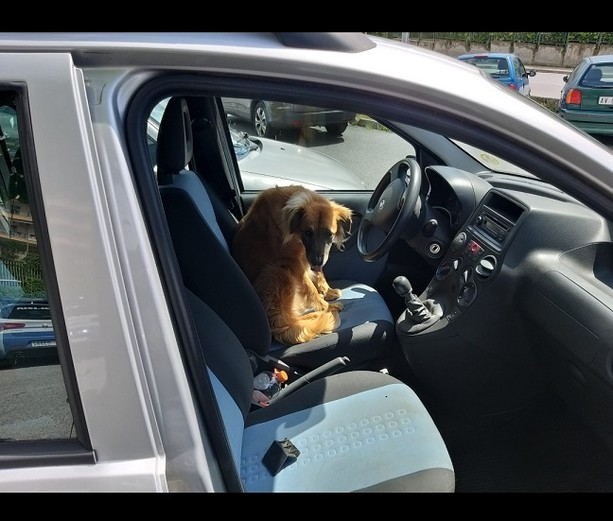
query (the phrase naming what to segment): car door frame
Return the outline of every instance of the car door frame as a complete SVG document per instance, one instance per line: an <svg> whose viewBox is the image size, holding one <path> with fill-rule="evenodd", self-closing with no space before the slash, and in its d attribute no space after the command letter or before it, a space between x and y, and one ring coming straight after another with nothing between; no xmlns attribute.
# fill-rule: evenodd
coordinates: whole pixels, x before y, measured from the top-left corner
<svg viewBox="0 0 613 521"><path fill-rule="evenodd" d="M17 52L0 54L0 86L21 90L24 118L19 132L27 142L24 159L31 177L33 203L39 223L38 238L64 379L77 433L64 439L25 443L5 441L0 444L0 489L7 491L116 491L169 491L173 480L192 490L208 490L216 480L203 460L202 433L194 422L196 417L160 279L150 276L157 271L146 233L129 233L132 228L145 232L140 211L121 144L114 137L115 113L99 113L97 124L91 118L100 96L116 97L120 85L110 85L97 69L88 76L66 52L30 53ZM157 413L172 405L175 424ZM170 470L166 462L176 460ZM187 450L192 456L183 462Z"/></svg>

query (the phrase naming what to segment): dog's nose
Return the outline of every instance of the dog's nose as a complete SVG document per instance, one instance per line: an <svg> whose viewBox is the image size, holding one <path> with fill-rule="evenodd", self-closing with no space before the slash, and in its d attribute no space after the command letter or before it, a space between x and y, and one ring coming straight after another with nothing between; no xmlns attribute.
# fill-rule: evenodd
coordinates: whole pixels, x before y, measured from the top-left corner
<svg viewBox="0 0 613 521"><path fill-rule="evenodd" d="M324 262L324 259L323 255L318 255L313 258L312 266L315 267L322 267Z"/></svg>

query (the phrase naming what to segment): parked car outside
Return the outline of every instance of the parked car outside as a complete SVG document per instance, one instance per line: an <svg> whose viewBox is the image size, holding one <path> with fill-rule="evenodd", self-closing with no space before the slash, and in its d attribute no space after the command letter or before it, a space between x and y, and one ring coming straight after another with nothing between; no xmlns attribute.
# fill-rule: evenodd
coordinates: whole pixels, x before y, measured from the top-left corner
<svg viewBox="0 0 613 521"><path fill-rule="evenodd" d="M235 155L241 172L242 185L245 190L261 190L275 186L284 186L292 184L299 184L313 190L358 189L365 189L365 184L359 177L342 163L335 159L304 147L263 137L253 137L230 124L229 130ZM168 99L164 99L154 108L148 122L148 134L151 160L154 164L158 129Z"/></svg>
<svg viewBox="0 0 613 521"><path fill-rule="evenodd" d="M597 55L584 57L575 67L569 75L564 76L564 84L559 103L559 116L589 134L613 136L613 55Z"/></svg>
<svg viewBox="0 0 613 521"><path fill-rule="evenodd" d="M494 79L525 96L531 96L530 77L536 76L536 71L532 69L527 71L522 61L518 56L512 53L470 53L458 56L458 59L474 65L485 72Z"/></svg>
<svg viewBox="0 0 613 521"><path fill-rule="evenodd" d="M339 136L344 133L349 123L355 119L356 113L297 104L256 99L234 98L221 98L227 113L250 122L258 136L263 137L273 138L282 130L299 130L305 127L319 126L325 128L327 132L333 136Z"/></svg>
<svg viewBox="0 0 613 521"><path fill-rule="evenodd" d="M14 279L49 303L58 356L56 363L0 370L0 492L424 492L613 492L613 153L600 142L527 97L518 95L466 63L416 46L357 33L120 33L0 32L0 106L13 107L25 183L17 203L7 188L9 162L0 161L0 259L10 268L5 296L15 295ZM303 150L320 151L371 176L367 189L331 189L318 192L353 211L341 248L333 249L323 270L330 287L342 289L339 330L308 343L273 347L269 324L257 295L231 255L232 232L261 192L245 189L221 98L232 96L292 101L367 115L368 126L349 125L342 139L330 139L326 132L306 132L299 152L262 174L298 170ZM252 403L254 379L262 370L280 368L289 374L285 394L261 408ZM170 98L158 137L160 168L150 158L148 125L159 101ZM313 230L299 227L296 213L282 225L299 241L309 241ZM307 358L314 354L331 359L310 373ZM275 231L279 223L261 217Z"/></svg>
<svg viewBox="0 0 613 521"><path fill-rule="evenodd" d="M261 137L255 138L244 132L229 127L245 190L261 190L275 186L298 184L314 190L334 190L338 189L355 190L362 190L367 188L362 180L340 162L330 157L302 146ZM291 169L286 167L292 165Z"/></svg>
<svg viewBox="0 0 613 521"><path fill-rule="evenodd" d="M0 308L0 366L15 366L27 361L57 359L56 341L51 319L49 303L41 299L20 298L4 302Z"/></svg>

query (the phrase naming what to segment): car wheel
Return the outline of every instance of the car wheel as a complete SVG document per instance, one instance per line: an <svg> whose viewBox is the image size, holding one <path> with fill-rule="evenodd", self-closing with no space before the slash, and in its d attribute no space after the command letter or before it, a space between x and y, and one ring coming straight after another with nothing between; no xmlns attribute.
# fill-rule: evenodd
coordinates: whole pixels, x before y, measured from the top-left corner
<svg viewBox="0 0 613 521"><path fill-rule="evenodd" d="M252 124L258 136L262 137L271 138L275 136L275 131L270 124L270 115L264 103L259 100L255 105L252 112Z"/></svg>
<svg viewBox="0 0 613 521"><path fill-rule="evenodd" d="M335 136L340 136L347 129L348 123L343 123L329 124L325 126L325 127L328 133Z"/></svg>

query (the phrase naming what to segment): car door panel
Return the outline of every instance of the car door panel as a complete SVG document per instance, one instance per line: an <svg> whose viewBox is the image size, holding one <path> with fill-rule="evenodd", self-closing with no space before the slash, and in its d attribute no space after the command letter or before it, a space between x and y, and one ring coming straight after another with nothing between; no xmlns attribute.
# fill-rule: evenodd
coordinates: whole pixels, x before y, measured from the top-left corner
<svg viewBox="0 0 613 521"><path fill-rule="evenodd" d="M134 335L123 289L119 283L119 264L106 208L108 203L100 182L100 166L87 100L86 86L80 70L75 66L69 53L3 54L0 58L0 82L5 88L19 90L20 129L22 155L32 186L30 205L36 207L38 249L45 250L46 266L48 288L62 371L43 371L39 384L71 404L74 424L53 440L50 432L30 442L34 446L18 446L5 439L0 445L0 455L10 469L0 473L0 487L6 490L58 490L70 483L70 488L82 490L113 490L121 480L133 490L166 490L164 467L158 450L156 428L142 406L143 390L140 370L133 365L137 358L125 346L133 346ZM48 422L48 430L59 421L62 413L51 404L41 408L34 404L31 421ZM18 388L25 383L26 372L18 381L10 379L11 374L4 371L1 375L6 403L25 394ZM129 426L113 425L108 411L131 418ZM99 358L100 348L115 357L116 366L109 367ZM70 309L71 321L62 325L60 307ZM46 231L44 223L58 224ZM64 175L67 171L81 173L73 176ZM76 221L66 215L80 215ZM50 399L44 395L39 400Z"/></svg>

